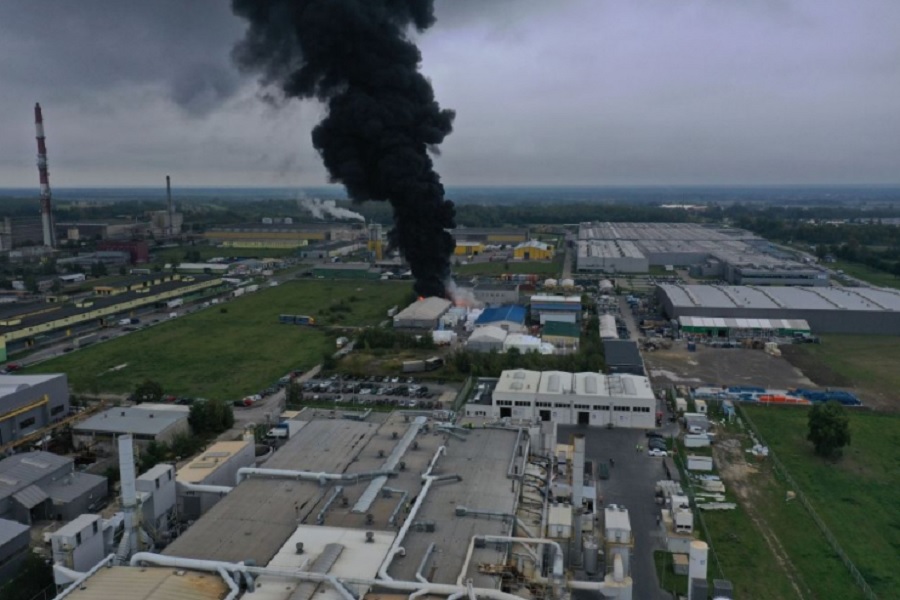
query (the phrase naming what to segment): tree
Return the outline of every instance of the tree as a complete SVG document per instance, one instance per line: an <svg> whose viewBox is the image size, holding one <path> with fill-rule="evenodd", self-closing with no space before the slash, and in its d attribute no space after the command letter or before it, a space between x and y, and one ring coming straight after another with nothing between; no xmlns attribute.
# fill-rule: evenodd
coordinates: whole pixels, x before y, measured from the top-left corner
<svg viewBox="0 0 900 600"><path fill-rule="evenodd" d="M155 381L147 379L142 383L137 386L133 395L135 403L142 403L147 402L152 403L161 402L164 392L162 385Z"/></svg>
<svg viewBox="0 0 900 600"><path fill-rule="evenodd" d="M850 444L851 438L849 423L849 418L843 406L834 400L829 402L816 404L810 409L808 417L808 431L807 440L813 444L816 454L826 458L836 458L840 456L843 447Z"/></svg>
<svg viewBox="0 0 900 600"><path fill-rule="evenodd" d="M286 392L286 404L293 407L301 405L304 399L302 387L300 383L291 382L288 386Z"/></svg>

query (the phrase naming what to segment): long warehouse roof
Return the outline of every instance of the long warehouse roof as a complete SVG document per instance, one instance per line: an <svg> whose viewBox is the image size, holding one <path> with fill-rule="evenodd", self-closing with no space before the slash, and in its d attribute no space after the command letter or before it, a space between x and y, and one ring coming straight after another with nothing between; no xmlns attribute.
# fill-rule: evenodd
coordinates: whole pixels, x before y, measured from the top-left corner
<svg viewBox="0 0 900 600"><path fill-rule="evenodd" d="M882 288L843 287L736 286L689 285L662 284L658 286L676 308L733 308L785 310L839 310L895 312L900 310L900 291Z"/></svg>

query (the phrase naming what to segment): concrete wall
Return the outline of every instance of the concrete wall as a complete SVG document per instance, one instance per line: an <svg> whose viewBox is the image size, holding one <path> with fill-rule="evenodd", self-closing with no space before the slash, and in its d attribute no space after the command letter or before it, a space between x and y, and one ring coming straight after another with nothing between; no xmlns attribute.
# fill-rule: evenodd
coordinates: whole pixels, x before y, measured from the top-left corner
<svg viewBox="0 0 900 600"><path fill-rule="evenodd" d="M551 407L525 406L516 406L508 407L512 420L523 421L548 420L563 425L571 425L578 424L582 413L587 413L589 426L606 427L611 423L615 427L637 428L648 429L655 427L656 399L646 399L605 397L598 400L582 399L573 399L570 394L564 402L556 401ZM487 410L489 418L501 418L501 409L496 400L491 408L479 404L472 407L473 411L481 412ZM547 414L549 419L543 418Z"/></svg>

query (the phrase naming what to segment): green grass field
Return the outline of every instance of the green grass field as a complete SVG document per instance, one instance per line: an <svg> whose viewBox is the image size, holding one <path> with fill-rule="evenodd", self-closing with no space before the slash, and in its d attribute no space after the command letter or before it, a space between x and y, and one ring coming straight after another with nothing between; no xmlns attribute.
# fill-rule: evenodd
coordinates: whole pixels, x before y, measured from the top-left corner
<svg viewBox="0 0 900 600"><path fill-rule="evenodd" d="M874 269L864 264L842 261L838 261L827 266L835 271L842 270L846 274L878 286L900 289L900 279L887 272Z"/></svg>
<svg viewBox="0 0 900 600"><path fill-rule="evenodd" d="M126 393L133 390L136 384L148 378L159 381L168 393L231 400L263 389L293 368L306 369L318 363L325 352L333 352L336 334L328 331L327 325L336 315L340 315L339 325L351 326L376 324L386 318L386 310L395 305L402 305L411 293L410 283L308 280L291 282L236 299L123 337L73 352L30 368L28 372L66 372L74 389L81 391ZM319 327L307 327L278 324L280 313L307 314L317 317ZM343 299L350 311L330 314L326 310Z"/></svg>
<svg viewBox="0 0 900 600"><path fill-rule="evenodd" d="M832 334L821 336L821 344L808 344L789 347L785 356L817 384L829 387L853 387L876 396L879 409L900 409L900 337Z"/></svg>
<svg viewBox="0 0 900 600"><path fill-rule="evenodd" d="M505 273L522 274L534 274L558 277L562 270L562 257L558 256L552 261L547 262L525 261L516 261L476 262L452 267L455 276L472 276L476 275L497 276Z"/></svg>
<svg viewBox="0 0 900 600"><path fill-rule="evenodd" d="M813 456L811 446L805 439L807 428L807 409L786 407L773 408L747 407L747 413L797 482L823 520L880 598L895 597L900 587L900 573L896 569L900 552L900 512L896 509L900 494L900 416L855 411L851 413L851 445L845 449L843 458L834 463ZM833 553L817 550L802 542L813 535L786 511L778 511L770 521L777 529L791 555L804 562L808 584L833 579L831 569L812 570L821 559L829 559L834 563ZM854 597L838 594L840 588L832 587L829 597Z"/></svg>

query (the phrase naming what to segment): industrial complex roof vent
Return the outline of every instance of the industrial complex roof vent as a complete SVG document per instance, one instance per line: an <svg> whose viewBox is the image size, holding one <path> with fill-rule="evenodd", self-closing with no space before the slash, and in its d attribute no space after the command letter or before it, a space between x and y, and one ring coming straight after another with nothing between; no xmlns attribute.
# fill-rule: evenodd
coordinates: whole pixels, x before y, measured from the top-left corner
<svg viewBox="0 0 900 600"><path fill-rule="evenodd" d="M374 532L372 531L366 531L365 535L365 539L366 543L373 543L374 541Z"/></svg>
<svg viewBox="0 0 900 600"><path fill-rule="evenodd" d="M302 542L297 542L295 545L296 554L300 555L304 553L304 543Z"/></svg>

